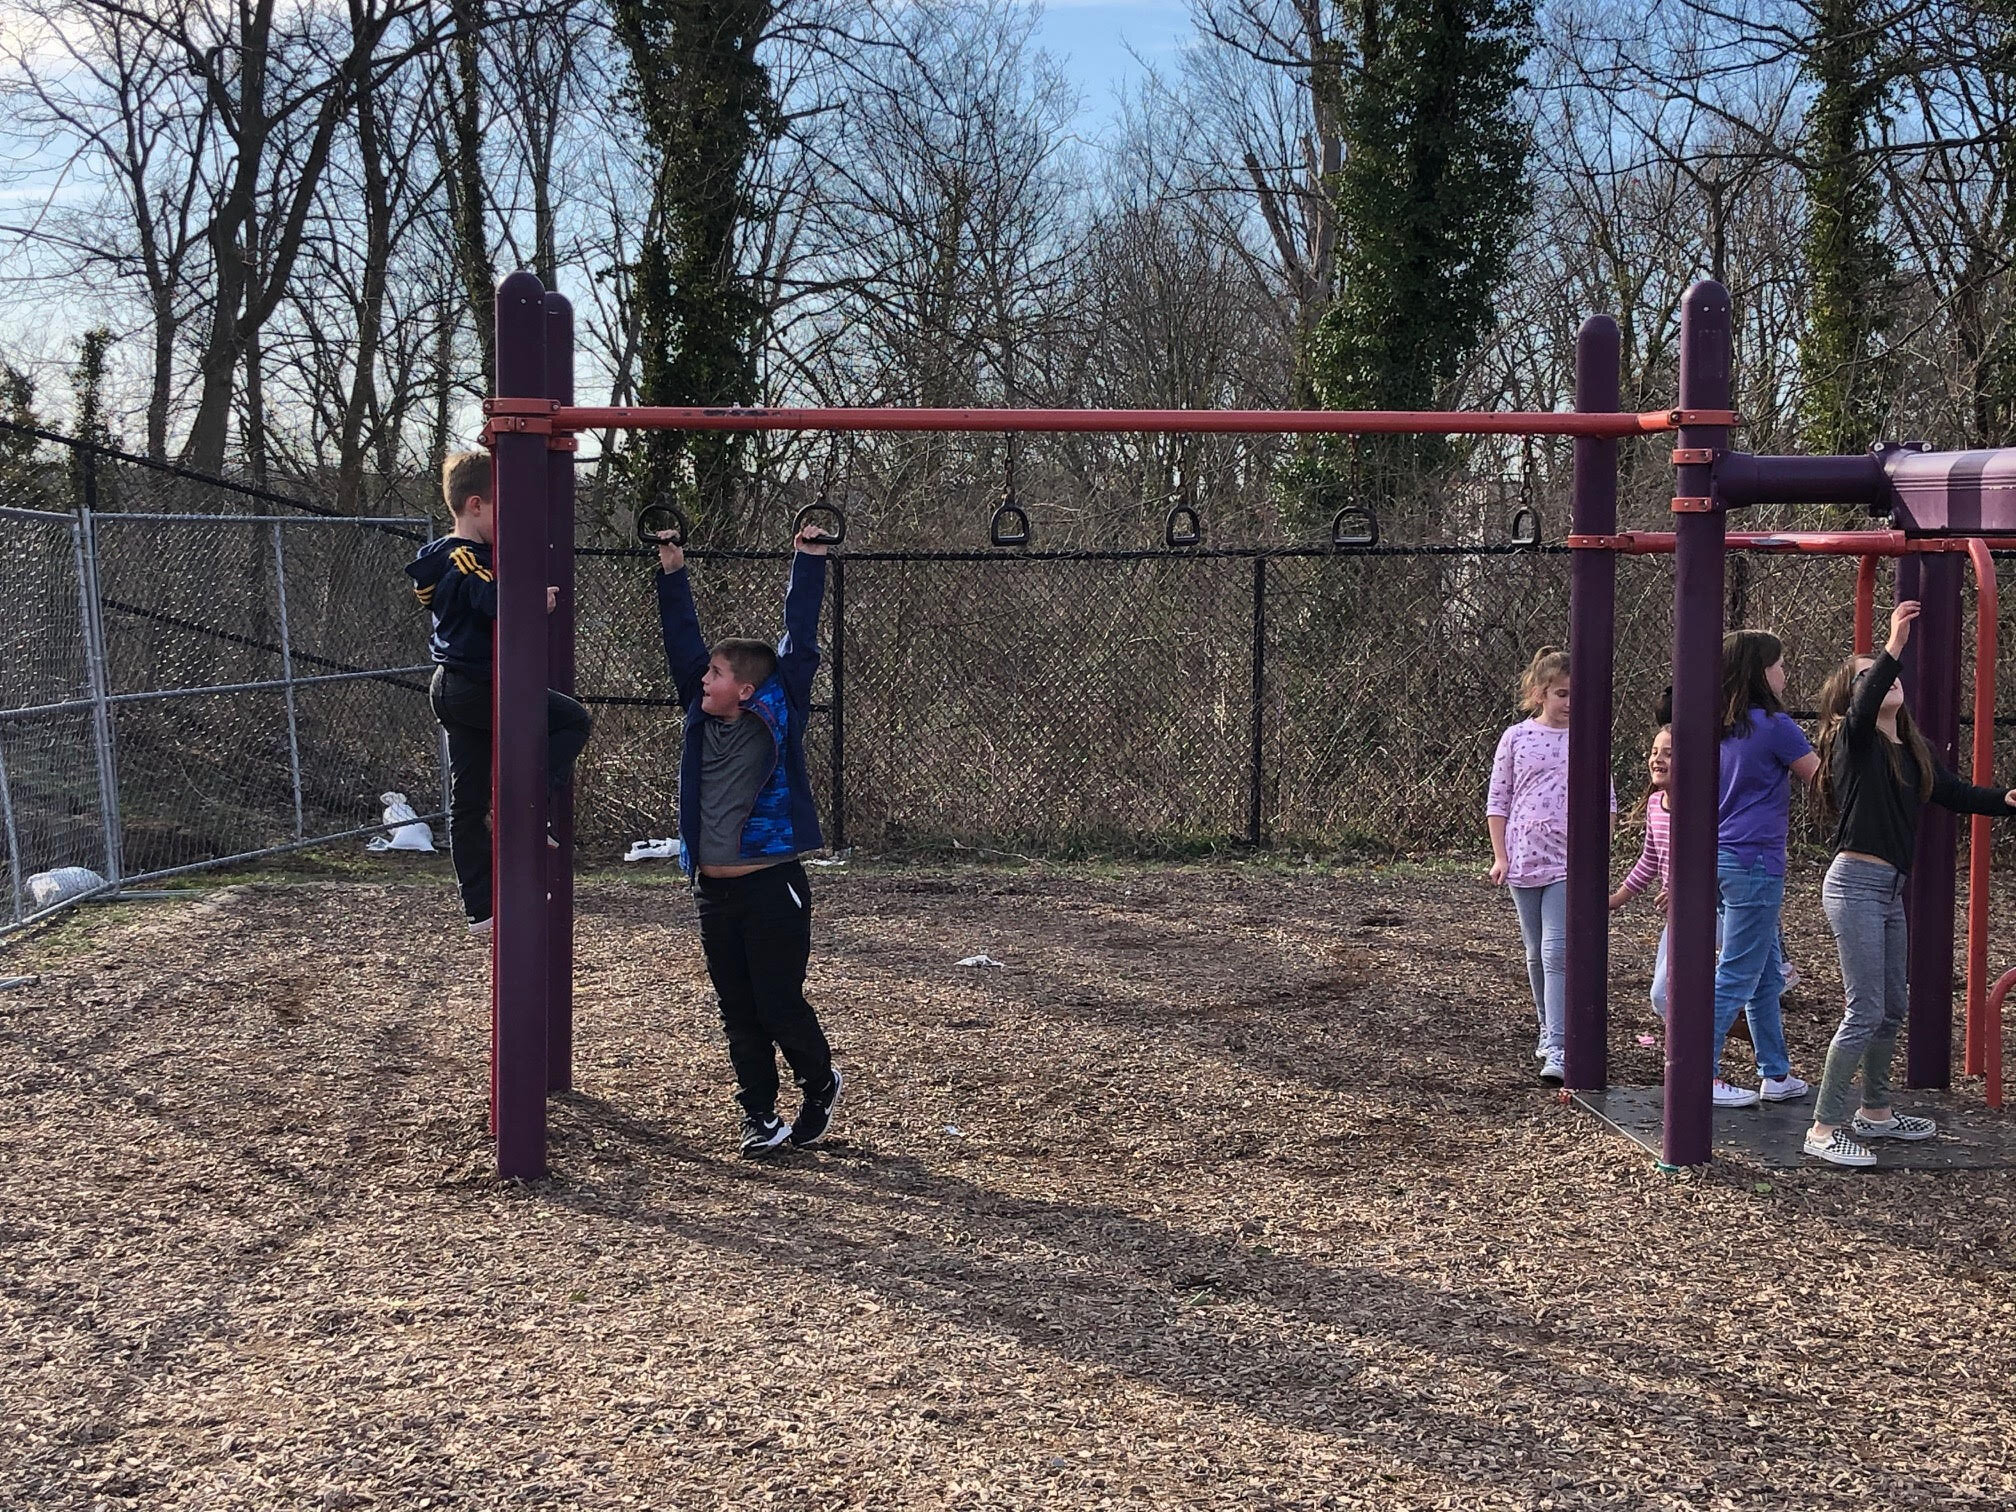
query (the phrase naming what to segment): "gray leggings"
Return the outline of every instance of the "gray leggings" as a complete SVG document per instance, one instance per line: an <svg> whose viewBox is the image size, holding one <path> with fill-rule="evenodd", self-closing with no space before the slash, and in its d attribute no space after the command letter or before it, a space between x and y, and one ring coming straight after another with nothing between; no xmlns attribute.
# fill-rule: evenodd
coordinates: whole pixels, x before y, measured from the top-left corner
<svg viewBox="0 0 2016 1512"><path fill-rule="evenodd" d="M1540 1028L1539 1046L1551 1058L1559 1059L1565 1048L1566 883L1562 881L1537 888L1511 887L1525 948L1530 984Z"/></svg>
<svg viewBox="0 0 2016 1512"><path fill-rule="evenodd" d="M1822 892L1823 908L1835 936L1846 996L1845 1014L1828 1050L1816 1110L1817 1123L1837 1126L1846 1120L1852 1084L1859 1066L1862 1078L1862 1107L1876 1110L1889 1106L1891 1071L1897 1036L1906 1018L1908 951L1903 897L1906 876L1887 864L1837 854L1825 877Z"/></svg>

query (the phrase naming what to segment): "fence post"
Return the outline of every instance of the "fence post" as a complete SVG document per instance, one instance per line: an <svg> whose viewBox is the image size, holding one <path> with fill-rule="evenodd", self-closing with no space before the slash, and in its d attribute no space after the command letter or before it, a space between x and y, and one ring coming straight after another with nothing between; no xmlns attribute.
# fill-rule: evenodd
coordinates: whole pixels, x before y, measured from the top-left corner
<svg viewBox="0 0 2016 1512"><path fill-rule="evenodd" d="M1673 672L1672 871L1662 1164L1673 1168L1706 1164L1711 1153L1714 1001L1721 641L1723 637L1726 515L1713 494L1712 463L1700 460L1675 466L1676 555ZM1731 403L1731 308L1728 294L1720 283L1703 279L1691 287L1683 299L1678 404L1683 410L1726 411ZM1697 423L1680 427L1675 448L1707 458L1727 447L1727 424Z"/></svg>
<svg viewBox="0 0 2016 1512"><path fill-rule="evenodd" d="M13 921L18 922L22 917L23 881L19 838L11 797L11 791L4 753L4 744L0 744L0 827L4 827L5 840L8 848L11 913Z"/></svg>
<svg viewBox="0 0 2016 1512"><path fill-rule="evenodd" d="M832 832L830 847L837 852L846 848L845 734L845 567L842 557L829 553L829 570L831 581L832 625L831 633L832 653L830 708L830 765L832 785Z"/></svg>
<svg viewBox="0 0 2016 1512"><path fill-rule="evenodd" d="M1249 844L1257 846L1263 844L1264 736L1264 717L1266 690L1265 642L1266 634L1267 558L1256 555L1252 561L1252 592L1251 695L1249 745L1249 776L1246 835Z"/></svg>
<svg viewBox="0 0 2016 1512"><path fill-rule="evenodd" d="M284 527L277 522L270 526L273 550L280 650L288 733L291 787L294 819L293 836L296 841L304 838L302 775L298 734L298 724L286 580L286 564L283 540Z"/></svg>
<svg viewBox="0 0 2016 1512"><path fill-rule="evenodd" d="M496 415L493 448L496 533L494 556L498 603L493 690L493 1108L499 1175L529 1180L544 1173L548 1069L547 748L548 434L511 428L516 415ZM520 271L501 281L495 300L498 399L544 401L547 381L545 291L536 276Z"/></svg>
<svg viewBox="0 0 2016 1512"><path fill-rule="evenodd" d="M78 505L78 517L72 526L89 697L92 707L93 746L100 797L106 880L116 883L123 878L124 869L116 754L109 701L109 680L101 610L93 510L97 499L95 457L88 450L82 453L83 496Z"/></svg>
<svg viewBox="0 0 2016 1512"><path fill-rule="evenodd" d="M1607 1085L1608 893L1615 617L1615 554L1583 549L1572 555L1569 645L1573 659L1567 827L1565 1087L1593 1091ZM1572 527L1577 534L1611 535L1616 529L1618 442L1585 437L1574 440ZM1614 319L1595 315L1584 322L1577 341L1575 407L1582 411L1615 412L1620 402L1621 335Z"/></svg>
<svg viewBox="0 0 2016 1512"><path fill-rule="evenodd" d="M550 1092L572 1087L573 1008L574 844L575 789L571 779L550 795L550 830L558 848L548 851L548 908L547 1085ZM547 581L557 589L556 610L547 618L549 687L571 696L575 691L575 573L574 540L576 486L573 440L566 437L563 445L549 447L547 470ZM558 402L571 405L574 400L573 307L563 295L549 291L544 298L546 321L546 394Z"/></svg>

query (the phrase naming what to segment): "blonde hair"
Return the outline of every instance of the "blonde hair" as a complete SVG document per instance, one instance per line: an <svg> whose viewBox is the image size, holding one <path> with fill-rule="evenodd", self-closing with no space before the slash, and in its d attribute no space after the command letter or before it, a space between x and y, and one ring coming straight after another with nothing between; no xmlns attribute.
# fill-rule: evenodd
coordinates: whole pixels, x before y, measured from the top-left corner
<svg viewBox="0 0 2016 1512"><path fill-rule="evenodd" d="M1570 657L1566 650L1553 646L1544 646L1536 652L1522 675L1519 686L1522 706L1530 713L1537 714L1543 706L1546 690L1554 683L1570 676Z"/></svg>
<svg viewBox="0 0 2016 1512"><path fill-rule="evenodd" d="M483 450L450 453L444 460L442 476L443 495L450 514L458 518L462 515L465 502L472 494L490 502L493 498L493 472L491 454Z"/></svg>

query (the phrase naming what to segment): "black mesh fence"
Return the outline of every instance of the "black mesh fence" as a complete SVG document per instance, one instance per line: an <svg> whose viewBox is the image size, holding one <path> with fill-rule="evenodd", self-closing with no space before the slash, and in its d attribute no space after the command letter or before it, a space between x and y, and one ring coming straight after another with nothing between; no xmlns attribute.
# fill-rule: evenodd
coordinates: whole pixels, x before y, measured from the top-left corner
<svg viewBox="0 0 2016 1512"><path fill-rule="evenodd" d="M1570 552L1498 541L1332 550L847 551L830 570L807 754L829 841L876 851L970 848L1033 854L1179 854L1246 842L1402 856L1478 847L1492 750L1517 711L1516 681L1535 648L1567 638ZM8 604L0 678L0 795L6 798L11 878L61 863L148 873L354 830L375 821L380 790L405 790L424 813L439 806L438 750L424 695L425 622L399 569L429 532L423 519L329 519L324 505L283 509L274 495L114 460L116 478L89 516L77 510L80 476L60 455L0 476L0 589ZM660 644L650 553L584 545L577 558L577 686L598 722L579 772L579 830L591 856L674 831L680 731ZM1731 556L1730 621L1774 629L1785 640L1792 705L1807 710L1850 640L1855 562L1843 557ZM1671 558L1623 557L1617 565L1615 779L1627 805L1642 788L1642 760L1671 655ZM707 634L777 635L789 559L784 553L692 551L692 579ZM2001 637L2016 637L2016 609L2003 609Z"/></svg>

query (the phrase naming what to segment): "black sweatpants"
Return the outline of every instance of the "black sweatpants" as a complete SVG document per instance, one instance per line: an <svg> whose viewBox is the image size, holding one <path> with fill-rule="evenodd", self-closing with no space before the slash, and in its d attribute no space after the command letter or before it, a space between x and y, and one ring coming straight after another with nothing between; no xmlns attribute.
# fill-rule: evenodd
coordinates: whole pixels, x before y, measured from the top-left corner
<svg viewBox="0 0 2016 1512"><path fill-rule="evenodd" d="M833 1064L827 1039L803 992L811 939L811 894L804 866L794 861L733 878L695 876L695 895L707 967L717 994L738 1088L737 1099L747 1113L774 1113L779 1086L775 1055L780 1050L800 1088L822 1088L829 1080Z"/></svg>
<svg viewBox="0 0 2016 1512"><path fill-rule="evenodd" d="M449 830L451 855L465 912L472 923L492 916L490 812L492 797L492 686L488 680L479 680L444 667L437 667L430 688L430 704L447 737L450 774ZM573 699L549 689L547 696L549 790L558 791L568 783L574 762L587 742L593 721L585 708Z"/></svg>

